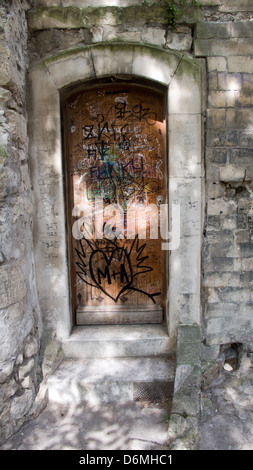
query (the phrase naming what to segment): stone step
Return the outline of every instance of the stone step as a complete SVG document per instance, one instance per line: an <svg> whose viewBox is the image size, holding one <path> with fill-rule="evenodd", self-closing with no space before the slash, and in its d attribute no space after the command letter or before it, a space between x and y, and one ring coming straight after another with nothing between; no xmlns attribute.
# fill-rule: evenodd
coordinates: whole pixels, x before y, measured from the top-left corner
<svg viewBox="0 0 253 470"><path fill-rule="evenodd" d="M173 389L175 370L175 357L162 357L118 358L103 358L75 360L73 359L65 359L56 371L49 378L47 383L50 402L65 403L78 403L85 402L91 405L97 405L103 403L122 402L145 401L151 402L158 401L162 402L170 399L173 393Z"/></svg>
<svg viewBox="0 0 253 470"><path fill-rule="evenodd" d="M74 328L69 339L63 341L63 352L67 358L100 358L127 357L158 356L169 354L169 338L166 328L162 325L112 325L96 326L87 325L85 326L78 326Z"/></svg>

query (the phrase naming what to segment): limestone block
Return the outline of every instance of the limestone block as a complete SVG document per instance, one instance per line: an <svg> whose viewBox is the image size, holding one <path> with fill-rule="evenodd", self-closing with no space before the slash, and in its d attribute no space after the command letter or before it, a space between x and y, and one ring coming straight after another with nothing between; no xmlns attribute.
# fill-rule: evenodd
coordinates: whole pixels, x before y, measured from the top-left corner
<svg viewBox="0 0 253 470"><path fill-rule="evenodd" d="M215 199L220 198L224 196L224 188L222 185L212 181L208 181L206 185L207 194L209 198Z"/></svg>
<svg viewBox="0 0 253 470"><path fill-rule="evenodd" d="M242 11L253 11L252 1L250 0L241 0L238 4L238 1L236 0L222 0L220 8L220 11L229 12L229 13L233 12Z"/></svg>
<svg viewBox="0 0 253 470"><path fill-rule="evenodd" d="M253 179L253 171L252 166L248 168L246 168L246 173L245 180L248 181L252 181Z"/></svg>
<svg viewBox="0 0 253 470"><path fill-rule="evenodd" d="M184 323L191 322L195 323L199 323L200 319L200 306L199 297L198 293L194 294L179 293L175 293L173 289L173 284L170 291L172 295L170 303L170 310L173 315L177 314L177 318L178 318L180 322Z"/></svg>
<svg viewBox="0 0 253 470"><path fill-rule="evenodd" d="M195 57L223 56L222 57L234 56L238 48L238 44L237 39L233 38L220 40L211 38L212 39L197 39L194 43L194 47Z"/></svg>
<svg viewBox="0 0 253 470"><path fill-rule="evenodd" d="M44 9L32 10L29 13L28 20L29 30L37 30L63 28L80 28L85 26L85 23L83 19L81 14L81 10L76 8L66 9L54 7L54 6L50 4L51 8Z"/></svg>
<svg viewBox="0 0 253 470"><path fill-rule="evenodd" d="M253 30L251 21L234 21L236 22L231 22L231 37L237 37L241 38L245 37L248 38L252 38L253 36Z"/></svg>
<svg viewBox="0 0 253 470"><path fill-rule="evenodd" d="M169 180L169 198L170 204L180 205L180 232L181 236L192 236L200 234L202 223L202 183L200 178L171 178Z"/></svg>
<svg viewBox="0 0 253 470"><path fill-rule="evenodd" d="M170 177L200 177L202 173L201 162L201 116L198 114L176 114L169 114L169 151ZM183 128L185 132L181 132Z"/></svg>
<svg viewBox="0 0 253 470"><path fill-rule="evenodd" d="M46 64L54 84L56 85L57 89L61 89L63 87L94 76L94 71L91 53L88 49L81 48L78 52L75 50L70 50L65 53L59 53L55 59L48 60Z"/></svg>
<svg viewBox="0 0 253 470"><path fill-rule="evenodd" d="M211 169L211 164L214 163L226 163L227 157L227 149L225 148L216 148L210 147L206 149L206 162L208 163L207 172ZM218 172L216 173L217 177L213 179L218 181ZM210 176L211 175L212 171L209 171ZM212 179L214 178L206 178L208 179ZM217 170L217 165L216 168Z"/></svg>
<svg viewBox="0 0 253 470"><path fill-rule="evenodd" d="M169 108L170 114L195 114L201 112L201 70L199 64L194 63L184 58L180 63L178 67L177 72L173 77L169 87Z"/></svg>
<svg viewBox="0 0 253 470"><path fill-rule="evenodd" d="M241 72L252 73L253 67L253 57L251 56L236 55L232 55L227 58L228 66L228 71L233 72Z"/></svg>
<svg viewBox="0 0 253 470"><path fill-rule="evenodd" d="M217 57L208 57L207 59L208 71L211 72L216 70L217 71L226 71L227 69L227 64L226 59L225 57L221 57L215 56Z"/></svg>
<svg viewBox="0 0 253 470"><path fill-rule="evenodd" d="M232 91L236 92L237 91L240 93L242 86L242 78L241 74L237 73L218 73L218 88L221 90L225 90Z"/></svg>
<svg viewBox="0 0 253 470"><path fill-rule="evenodd" d="M214 72L209 72L207 79L208 81L208 85L209 91L212 90L217 90L218 86L218 75L216 71L212 71Z"/></svg>
<svg viewBox="0 0 253 470"><path fill-rule="evenodd" d="M170 295L174 296L176 294L198 294L200 289L200 267L199 236L190 236L190 237L181 238L179 247L177 250L171 251L170 262L170 272L174 274L170 278Z"/></svg>
<svg viewBox="0 0 253 470"><path fill-rule="evenodd" d="M141 42L142 32L142 31L134 27L128 27L124 30L121 31L117 28L106 25L104 25L103 28L103 41L111 41L115 40L129 42Z"/></svg>
<svg viewBox="0 0 253 470"><path fill-rule="evenodd" d="M175 441L170 448L180 449L196 447L198 432L198 422L200 414L200 392L201 380L200 357L201 352L200 333L199 326L195 324L182 324L178 327L177 350L177 363L174 390L173 400L168 432L169 441Z"/></svg>
<svg viewBox="0 0 253 470"><path fill-rule="evenodd" d="M238 96L237 101L239 106L244 107L253 107L253 95L252 91L251 91L243 89L238 93ZM249 126L247 130L244 134L244 135L248 135L247 134L252 136L252 130ZM252 143L248 144L245 145L251 147L252 145ZM244 145L241 141L240 144L244 146L245 144Z"/></svg>
<svg viewBox="0 0 253 470"><path fill-rule="evenodd" d="M195 32L195 37L199 39L220 38L228 38L230 37L230 33L231 23L229 22L223 23L225 22L210 22L206 23L199 23L196 25Z"/></svg>
<svg viewBox="0 0 253 470"><path fill-rule="evenodd" d="M228 109L226 113L227 122L227 126L232 128L239 129L247 128L250 122L253 122L253 109ZM243 149L235 149L231 151L230 156L230 162L236 155L240 159L241 154L241 163L243 162L248 163L252 162L252 157L253 157L251 148L246 150L242 148Z"/></svg>
<svg viewBox="0 0 253 470"><path fill-rule="evenodd" d="M47 118L51 118L56 117L56 112L58 115L59 105L59 98L57 89L52 77L48 71L45 66L41 64L30 69L28 79L28 91L29 89L28 108L30 115L32 111L33 120L37 119L40 120L44 116ZM32 127L30 122L29 125L29 129L32 133Z"/></svg>
<svg viewBox="0 0 253 470"><path fill-rule="evenodd" d="M226 114L225 109L221 109L208 109L207 112L207 127L210 128L225 129L226 125Z"/></svg>
<svg viewBox="0 0 253 470"><path fill-rule="evenodd" d="M161 28L152 27L148 27L144 32L142 35L142 40L146 43L163 46L165 42L165 30Z"/></svg>
<svg viewBox="0 0 253 470"><path fill-rule="evenodd" d="M225 166L220 167L219 171L220 175L220 181L229 182L242 182L245 178L245 168L242 166L238 166L230 164L228 164Z"/></svg>
<svg viewBox="0 0 253 470"><path fill-rule="evenodd" d="M208 97L208 102L209 106L216 108L225 108L227 104L227 93L224 91L210 91Z"/></svg>
<svg viewBox="0 0 253 470"><path fill-rule="evenodd" d="M239 302L237 303L244 302L250 302L251 300L251 293L250 289L238 288L229 287L225 287L225 288L219 290L219 297L222 302Z"/></svg>
<svg viewBox="0 0 253 470"><path fill-rule="evenodd" d="M238 55L242 55L241 56L245 55L252 54L253 40L252 38L243 39L245 38L241 39L238 39Z"/></svg>
<svg viewBox="0 0 253 470"><path fill-rule="evenodd" d="M122 45L103 46L98 45L92 49L92 55L95 72L95 76L99 78L105 76L119 74L127 75L131 75L132 71L133 53L133 48L131 47L127 48ZM91 72L94 73L94 71Z"/></svg>
<svg viewBox="0 0 253 470"><path fill-rule="evenodd" d="M221 273L218 275L215 273L207 273L204 280L203 285L207 287L214 287L221 288L228 285L235 287L237 286L240 281L240 277L238 273L230 272L224 272L226 273Z"/></svg>
<svg viewBox="0 0 253 470"><path fill-rule="evenodd" d="M92 42L101 42L103 39L103 28L98 26L99 27L94 27L90 28L90 32L92 33Z"/></svg>
<svg viewBox="0 0 253 470"><path fill-rule="evenodd" d="M171 78L175 72L180 60L180 56L175 53L166 54L165 52L155 48L153 49L148 49L144 47L139 47L134 49L133 63L132 67L132 71L133 75L140 76L144 76L150 79L161 83L165 85L169 85Z"/></svg>
<svg viewBox="0 0 253 470"><path fill-rule="evenodd" d="M178 26L175 32L171 31L167 33L166 43L166 47L168 47L173 50L184 51L190 51L192 46L192 31L189 27Z"/></svg>
<svg viewBox="0 0 253 470"><path fill-rule="evenodd" d="M226 129L207 129L206 140L207 146L210 147L235 147L238 143L238 134L236 130L231 130L227 131Z"/></svg>

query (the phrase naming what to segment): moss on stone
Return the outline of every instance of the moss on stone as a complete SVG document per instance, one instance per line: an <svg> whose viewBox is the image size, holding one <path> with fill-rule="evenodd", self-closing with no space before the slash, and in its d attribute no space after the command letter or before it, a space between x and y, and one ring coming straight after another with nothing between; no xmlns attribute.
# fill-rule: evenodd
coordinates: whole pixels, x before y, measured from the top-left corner
<svg viewBox="0 0 253 470"><path fill-rule="evenodd" d="M63 60L75 55L88 52L96 49L107 50L111 50L111 52L117 52L131 51L137 53L148 55L153 58L159 60L159 56L162 61L169 61L171 56L174 56L181 60L182 56L179 52L166 49L165 51L162 47L148 44L142 44L134 42L129 42L129 43L118 41L111 41L109 42L104 42L82 46L80 47L74 48L59 52L47 58L37 66L48 66L51 64L60 60Z"/></svg>
<svg viewBox="0 0 253 470"><path fill-rule="evenodd" d="M7 155L5 147L0 147L0 164L2 164L6 163L6 162L8 159L8 155Z"/></svg>
<svg viewBox="0 0 253 470"><path fill-rule="evenodd" d="M200 63L193 59L184 56L178 68L177 73L177 77L181 77L185 74L192 76L194 81L200 86L201 86L202 69Z"/></svg>
<svg viewBox="0 0 253 470"><path fill-rule="evenodd" d="M100 26L105 24L113 26L117 26L125 23L129 23L133 25L148 24L161 24L166 25L166 8L158 5L154 3L148 7L144 5L135 5L127 7L115 7L111 6L99 8L89 7L85 8L71 7L41 7L35 10L29 11L29 28L33 31L44 29L57 28L78 28L85 27Z"/></svg>
<svg viewBox="0 0 253 470"><path fill-rule="evenodd" d="M76 7L40 7L39 9L33 10L29 12L29 22L28 22L30 30L45 29L49 29L53 27L71 27L71 28L83 26L82 15L82 10Z"/></svg>
<svg viewBox="0 0 253 470"><path fill-rule="evenodd" d="M75 48L65 50L52 55L41 62L37 65L40 67L48 66L60 60L63 60L68 58L74 55L76 55L89 50L91 46L87 45L88 46L83 46Z"/></svg>

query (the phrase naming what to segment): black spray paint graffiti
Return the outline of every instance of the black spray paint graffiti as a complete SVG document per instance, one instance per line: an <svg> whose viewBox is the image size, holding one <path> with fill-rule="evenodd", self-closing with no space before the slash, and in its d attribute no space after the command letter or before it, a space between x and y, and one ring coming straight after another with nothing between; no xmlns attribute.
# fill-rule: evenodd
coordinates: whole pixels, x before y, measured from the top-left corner
<svg viewBox="0 0 253 470"><path fill-rule="evenodd" d="M123 154L131 149L132 139L129 134L130 130L130 125L133 120L136 122L145 121L148 126L152 126L156 123L157 117L157 113L153 112L149 107L145 107L140 103L135 105L128 109L126 102L119 102L114 106L115 118L110 124L105 118L103 114L99 113L95 116L96 124L87 124L82 127L83 141L83 149L85 152L85 159L88 164L85 178L86 182L87 198L91 201L98 195L102 195L107 203L118 202L119 198L121 203L124 207L129 200L135 196L138 202L143 202L149 193L153 194L159 191L159 185L158 181L151 181L150 177L154 170L153 168L144 168L144 159L140 153L137 157L135 147L135 157ZM156 162L155 173L159 174L159 167ZM128 123L122 125L122 121L128 121ZM148 175L149 181L144 181Z"/></svg>
<svg viewBox="0 0 253 470"><path fill-rule="evenodd" d="M97 288L116 303L122 294L128 291L136 291L149 297L156 304L155 297L160 295L162 292L156 292L151 294L135 286L135 279L142 274L152 271L152 267L147 264L148 256L143 255L147 244L140 244L138 237L137 235L129 249L117 240L109 240L104 238L102 241L98 241L83 239L79 241L80 249L75 249L79 259L76 263L79 269L76 273L82 281L88 285ZM114 292L110 289L114 283Z"/></svg>
<svg viewBox="0 0 253 470"><path fill-rule="evenodd" d="M120 121L127 122L126 124L115 124L115 120L109 124L105 119L104 115L100 113L96 115L96 124L87 124L82 127L83 133L83 140L84 144L83 148L86 149L85 143L88 141L94 140L93 145L88 144L87 153L88 158L92 157L96 159L98 157L103 161L107 155L113 141L121 150L130 150L131 140L128 135L129 127L134 119L137 122L145 121L148 126L154 126L157 120L157 113L152 111L150 108L145 108L141 103L134 105L131 109L127 109L127 104L124 102L120 102L115 105L115 119ZM76 128L71 120L71 129Z"/></svg>
<svg viewBox="0 0 253 470"><path fill-rule="evenodd" d="M110 203L117 202L119 197L122 205L125 209L127 203L135 196L135 197L139 203L144 202L146 196L158 192L160 186L157 180L150 179L147 181L145 177L147 172L144 168L144 162L143 157L135 157L124 163L120 161L111 161L101 162L97 161L95 166L89 167L89 172L86 178L86 182L87 200L93 200L97 196L103 195L106 202Z"/></svg>

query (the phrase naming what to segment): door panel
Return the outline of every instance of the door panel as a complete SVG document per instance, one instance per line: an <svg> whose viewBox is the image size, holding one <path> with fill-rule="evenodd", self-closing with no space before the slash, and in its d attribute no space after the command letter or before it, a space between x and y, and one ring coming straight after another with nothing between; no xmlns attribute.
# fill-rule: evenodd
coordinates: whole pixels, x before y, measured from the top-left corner
<svg viewBox="0 0 253 470"><path fill-rule="evenodd" d="M67 186L70 263L73 309L78 324L135 323L156 323L162 321L165 301L166 283L166 271L165 254L161 249L159 211L159 204L167 202L166 145L165 95L139 86L127 85L105 85L71 95L65 103L65 132L67 167Z"/></svg>

